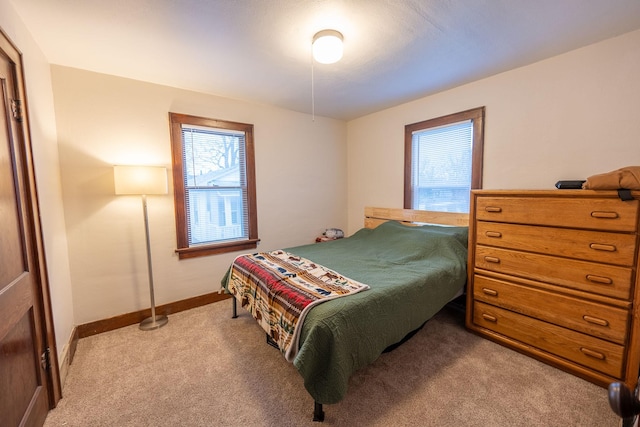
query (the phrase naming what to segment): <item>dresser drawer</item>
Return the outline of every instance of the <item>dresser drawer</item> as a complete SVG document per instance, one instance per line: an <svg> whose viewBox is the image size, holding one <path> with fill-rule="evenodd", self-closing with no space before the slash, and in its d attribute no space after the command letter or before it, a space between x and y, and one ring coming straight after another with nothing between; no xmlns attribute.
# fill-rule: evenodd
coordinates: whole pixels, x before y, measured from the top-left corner
<svg viewBox="0 0 640 427"><path fill-rule="evenodd" d="M603 373L617 378L621 377L624 347L619 345L536 319L477 301L474 301L473 322L477 325L514 339L518 341Z"/></svg>
<svg viewBox="0 0 640 427"><path fill-rule="evenodd" d="M594 198L585 199L577 198L549 197L481 197L475 198L476 220L566 227L602 230L635 232L638 224L638 200L622 201L618 199Z"/></svg>
<svg viewBox="0 0 640 427"><path fill-rule="evenodd" d="M634 271L630 268L569 259L480 245L476 245L475 254L475 267L481 269L507 274L598 294L626 300L630 299L631 281Z"/></svg>
<svg viewBox="0 0 640 427"><path fill-rule="evenodd" d="M476 225L476 242L480 244L527 251L626 266L634 266L634 261L636 238L636 234L628 234L574 229L556 228L493 222L479 221Z"/></svg>
<svg viewBox="0 0 640 427"><path fill-rule="evenodd" d="M473 287L474 299L504 308L561 326L624 345L626 340L629 315L628 311L620 308L610 307L605 305L530 287L511 283L491 278L475 275Z"/></svg>

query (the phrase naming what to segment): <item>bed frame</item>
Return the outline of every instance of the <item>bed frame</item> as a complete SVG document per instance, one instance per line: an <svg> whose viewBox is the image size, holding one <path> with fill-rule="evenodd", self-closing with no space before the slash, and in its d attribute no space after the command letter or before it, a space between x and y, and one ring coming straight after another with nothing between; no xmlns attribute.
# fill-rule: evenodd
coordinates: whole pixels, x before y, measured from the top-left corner
<svg viewBox="0 0 640 427"><path fill-rule="evenodd" d="M393 220L409 225L434 224L456 226L469 226L469 214L465 213L439 212L407 209L391 208L365 207L365 228L374 228L386 221Z"/></svg>
<svg viewBox="0 0 640 427"><path fill-rule="evenodd" d="M365 207L364 212L364 228L374 228L387 221L391 220L400 222L407 225L415 225L432 224L454 226L469 226L469 214L465 213L441 212L394 208ZM322 422L325 416L322 403L314 401L313 421ZM237 318L237 312L236 299L231 297L233 311L232 318ZM270 345L274 345L267 334L266 342Z"/></svg>

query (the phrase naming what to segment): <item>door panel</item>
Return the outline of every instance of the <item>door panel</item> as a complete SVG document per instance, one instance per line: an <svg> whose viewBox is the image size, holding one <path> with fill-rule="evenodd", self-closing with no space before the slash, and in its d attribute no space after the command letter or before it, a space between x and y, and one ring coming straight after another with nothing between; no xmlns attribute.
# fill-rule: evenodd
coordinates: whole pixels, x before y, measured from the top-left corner
<svg viewBox="0 0 640 427"><path fill-rule="evenodd" d="M51 369L41 360L49 345L49 336L44 311L44 287L46 283L43 267L43 255L39 238L40 234L30 149L28 144L26 128L18 101L21 97L19 54L0 31L0 364L0 426L12 427L20 425L39 426L43 424L50 406L55 403L50 400L51 380Z"/></svg>
<svg viewBox="0 0 640 427"><path fill-rule="evenodd" d="M26 313L7 335L0 342L0 386L4 390L11 390L12 395L11 404L5 407L4 398L0 412L0 417L3 421L3 425L12 426L18 425L26 412L38 386L36 377L32 374L36 363L33 346L32 325L30 313Z"/></svg>

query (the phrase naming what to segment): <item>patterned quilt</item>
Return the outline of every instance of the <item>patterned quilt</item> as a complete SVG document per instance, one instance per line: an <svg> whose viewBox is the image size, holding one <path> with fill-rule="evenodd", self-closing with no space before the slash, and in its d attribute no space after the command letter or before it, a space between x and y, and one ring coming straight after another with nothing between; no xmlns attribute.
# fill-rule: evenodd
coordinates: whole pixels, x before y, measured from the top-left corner
<svg viewBox="0 0 640 427"><path fill-rule="evenodd" d="M298 352L300 331L307 312L314 306L322 302L366 290L369 286L347 278L332 270L306 259L281 250L238 256L232 264L227 289L253 316L280 349L287 361L292 362Z"/></svg>

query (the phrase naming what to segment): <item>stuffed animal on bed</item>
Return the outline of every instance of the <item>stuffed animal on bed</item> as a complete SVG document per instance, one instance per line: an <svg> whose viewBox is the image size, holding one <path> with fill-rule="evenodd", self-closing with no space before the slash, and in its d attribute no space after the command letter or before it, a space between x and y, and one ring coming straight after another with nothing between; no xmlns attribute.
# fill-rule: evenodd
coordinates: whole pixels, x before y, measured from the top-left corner
<svg viewBox="0 0 640 427"><path fill-rule="evenodd" d="M316 238L316 242L321 242L339 239L344 237L344 233L341 229L333 228L329 228L324 231L321 236L320 236Z"/></svg>
<svg viewBox="0 0 640 427"><path fill-rule="evenodd" d="M330 229L326 229L322 236L324 236L331 239L337 239L342 238L344 237L344 233L341 229L333 228L328 228Z"/></svg>

